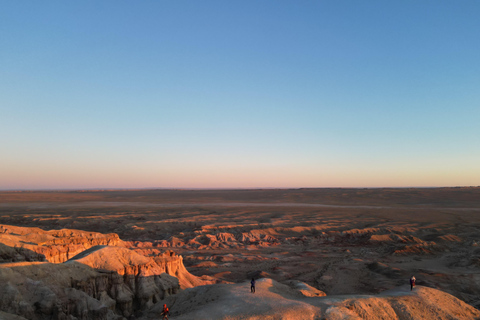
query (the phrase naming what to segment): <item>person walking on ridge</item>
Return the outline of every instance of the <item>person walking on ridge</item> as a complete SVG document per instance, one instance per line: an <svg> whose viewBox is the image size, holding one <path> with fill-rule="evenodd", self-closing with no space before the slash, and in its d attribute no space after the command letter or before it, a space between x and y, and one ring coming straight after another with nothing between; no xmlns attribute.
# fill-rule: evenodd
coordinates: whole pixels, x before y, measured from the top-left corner
<svg viewBox="0 0 480 320"><path fill-rule="evenodd" d="M165 319L168 320L168 316L170 315L169 309L165 303L163 306L163 310L161 314L162 316L163 314L163 318L161 319Z"/></svg>
<svg viewBox="0 0 480 320"><path fill-rule="evenodd" d="M413 289L413 287L415 287L416 278L413 276L410 278L411 292Z"/></svg>
<svg viewBox="0 0 480 320"><path fill-rule="evenodd" d="M251 293L255 293L255 282L254 278L252 278L251 283Z"/></svg>

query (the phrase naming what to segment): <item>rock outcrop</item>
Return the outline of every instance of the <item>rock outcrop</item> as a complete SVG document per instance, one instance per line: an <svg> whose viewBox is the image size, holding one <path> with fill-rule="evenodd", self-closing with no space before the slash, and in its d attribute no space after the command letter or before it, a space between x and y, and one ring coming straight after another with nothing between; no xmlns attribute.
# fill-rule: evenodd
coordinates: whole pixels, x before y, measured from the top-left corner
<svg viewBox="0 0 480 320"><path fill-rule="evenodd" d="M66 229L46 231L36 228L28 228L0 225L0 257L4 263L0 263L0 311L30 319L113 319L136 316L167 296L177 293L180 289L208 283L192 275L185 269L182 257L170 251L159 253L149 258L124 247L125 243L115 234L105 234Z"/></svg>
<svg viewBox="0 0 480 320"><path fill-rule="evenodd" d="M90 248L97 245L124 246L124 244L117 234L106 234L67 229L45 231L39 228L28 228L6 225L0 225L0 242L7 246L17 249L15 253L1 255L3 250L0 247L0 257L3 261L0 262L29 261L46 261L54 263L61 263Z"/></svg>
<svg viewBox="0 0 480 320"><path fill-rule="evenodd" d="M180 288L179 280L175 277L165 273L167 267L158 265L153 259L141 256L130 250L120 247L102 247L77 260L70 260L61 264L55 264L44 262L21 262L0 264L0 283L4 284L0 287L0 310L32 319L116 319L120 316L129 317L152 306L169 295L177 293Z"/></svg>
<svg viewBox="0 0 480 320"><path fill-rule="evenodd" d="M88 267L80 264L70 265L41 262L22 262L0 265L0 302L0 310L7 313L17 315L31 320L56 319L83 319L87 320L94 319L107 320L122 319L114 312L115 306L109 305L91 296L87 292L80 290L72 285L78 282L98 281L103 275Z"/></svg>

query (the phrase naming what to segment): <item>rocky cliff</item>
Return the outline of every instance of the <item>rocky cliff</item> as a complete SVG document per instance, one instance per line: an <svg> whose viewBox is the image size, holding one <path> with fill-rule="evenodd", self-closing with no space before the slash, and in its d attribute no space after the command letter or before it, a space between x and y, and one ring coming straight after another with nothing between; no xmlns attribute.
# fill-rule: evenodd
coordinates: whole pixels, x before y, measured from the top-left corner
<svg viewBox="0 0 480 320"><path fill-rule="evenodd" d="M54 263L61 263L90 248L97 245L120 246L124 246L123 242L118 235L113 233L107 234L77 230L66 229L45 231L39 228L28 228L6 225L0 225L0 243L16 249L15 252L5 253L5 248L0 250L0 262L31 261L46 261ZM2 251L5 254L1 255Z"/></svg>
<svg viewBox="0 0 480 320"><path fill-rule="evenodd" d="M104 234L67 229L46 231L36 228L28 228L0 225L0 256L4 263L0 263L0 311L30 319L115 319L125 317L136 317L159 301L170 295L177 293L180 289L205 284L204 281L190 274L184 267L182 257L168 250L153 257L146 257L124 247L125 243L115 234Z"/></svg>
<svg viewBox="0 0 480 320"><path fill-rule="evenodd" d="M82 319L86 320L93 319L107 320L122 319L115 312L116 304L107 304L103 301L94 297L74 286L78 282L100 282L106 276L86 266L79 264L72 265L54 264L43 262L18 262L20 263L0 264L0 271L0 309L4 312L21 316L27 319L62 319Z"/></svg>

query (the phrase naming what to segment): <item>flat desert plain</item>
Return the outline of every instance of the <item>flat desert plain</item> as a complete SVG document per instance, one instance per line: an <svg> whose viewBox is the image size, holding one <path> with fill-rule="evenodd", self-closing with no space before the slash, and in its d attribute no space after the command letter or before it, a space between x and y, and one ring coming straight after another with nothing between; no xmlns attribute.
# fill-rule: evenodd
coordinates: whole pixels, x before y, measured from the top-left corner
<svg viewBox="0 0 480 320"><path fill-rule="evenodd" d="M402 287L409 291L409 277L416 276L418 286L438 289L455 297L478 309L480 305L480 187L464 187L460 188L286 189L232 190L102 190L31 192L0 192L0 224L8 226L35 227L45 230L73 229L105 234L116 233L127 248L145 257L154 257L169 250L178 256L183 256L183 263L189 273L217 286L238 285L249 287L249 280L254 277L261 286L273 287L300 281L304 283L314 292L322 292L328 296L347 295L371 295Z"/></svg>

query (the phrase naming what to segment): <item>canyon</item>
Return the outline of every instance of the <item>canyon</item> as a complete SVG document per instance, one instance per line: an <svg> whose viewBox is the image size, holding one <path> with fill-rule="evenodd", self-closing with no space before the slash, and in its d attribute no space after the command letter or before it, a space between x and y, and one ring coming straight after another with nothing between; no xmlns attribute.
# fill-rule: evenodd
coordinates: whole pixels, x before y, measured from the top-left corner
<svg viewBox="0 0 480 320"><path fill-rule="evenodd" d="M422 311L441 318L471 319L479 317L480 293L480 188L408 188L404 189L298 189L232 190L97 190L50 192L0 192L0 319L151 319L158 317L162 304L167 302L175 319L232 319L264 316L294 319L295 312L302 319L335 319L348 318L375 319L374 314L384 314L384 319L407 319L406 314ZM246 292L250 278L258 279L258 297L262 297L263 305ZM411 293L407 279L416 275L418 287ZM435 310L433 297L446 305Z"/></svg>

